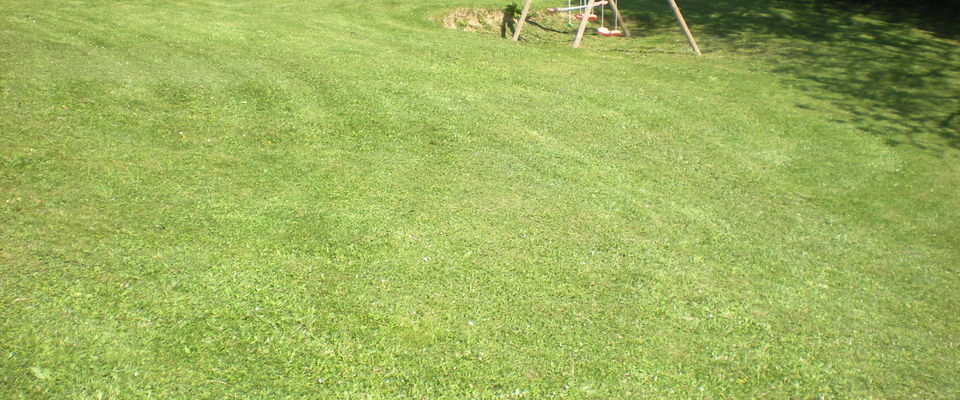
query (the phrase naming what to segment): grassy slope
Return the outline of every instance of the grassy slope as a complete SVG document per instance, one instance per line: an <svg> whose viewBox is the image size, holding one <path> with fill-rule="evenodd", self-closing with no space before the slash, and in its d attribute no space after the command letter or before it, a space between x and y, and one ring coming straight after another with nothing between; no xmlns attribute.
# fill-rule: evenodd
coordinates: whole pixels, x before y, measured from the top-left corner
<svg viewBox="0 0 960 400"><path fill-rule="evenodd" d="M427 17L456 6L499 6L498 2L378 0L367 6L295 1L65 2L0 2L0 393L4 397L144 398L421 397L525 397L529 398L730 397L948 398L960 396L958 332L960 302L959 171L956 133L957 44L912 29L820 10L755 9L745 2L685 2L707 55L690 58L665 17L651 10L655 3L623 1L630 17L645 24L637 38L608 43L589 36L580 52L547 41L517 46L492 37L441 29Z"/></svg>

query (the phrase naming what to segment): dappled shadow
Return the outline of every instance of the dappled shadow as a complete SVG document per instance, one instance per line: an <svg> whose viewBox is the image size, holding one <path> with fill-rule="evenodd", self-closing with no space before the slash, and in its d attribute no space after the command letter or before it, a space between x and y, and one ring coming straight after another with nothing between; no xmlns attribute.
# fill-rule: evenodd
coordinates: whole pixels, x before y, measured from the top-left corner
<svg viewBox="0 0 960 400"><path fill-rule="evenodd" d="M566 31L553 28L545 26L539 23L531 18L527 18L526 24L536 27L544 31L563 34L571 34L576 31Z"/></svg>
<svg viewBox="0 0 960 400"><path fill-rule="evenodd" d="M515 2L503 8L503 21L501 25L501 37L512 37L516 30L517 17L519 19L520 10ZM524 22L525 25L535 27L547 32L560 33L566 33L566 32L540 24L535 19L535 15L536 9L533 13L528 15ZM523 40L523 35L518 39Z"/></svg>
<svg viewBox="0 0 960 400"><path fill-rule="evenodd" d="M706 53L720 50L735 53L753 54L770 59L788 84L808 91L812 96L821 97L849 115L849 121L865 132L883 137L890 146L907 144L937 152L960 148L960 103L960 45L957 41L935 37L904 24L892 23L875 14L865 19L860 14L866 10L853 5L838 7L834 3L744 0L682 0L681 6L695 34L706 39L710 46L703 46ZM625 15L646 30L674 29L675 23L664 0L620 0Z"/></svg>

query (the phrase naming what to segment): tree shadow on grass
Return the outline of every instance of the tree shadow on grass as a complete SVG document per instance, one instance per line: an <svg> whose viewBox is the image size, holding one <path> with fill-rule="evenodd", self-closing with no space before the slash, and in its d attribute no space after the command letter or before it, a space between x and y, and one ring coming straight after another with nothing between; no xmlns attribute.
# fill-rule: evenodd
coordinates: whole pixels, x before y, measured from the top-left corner
<svg viewBox="0 0 960 400"><path fill-rule="evenodd" d="M884 15L862 16L868 9L854 5L839 6L824 1L683 0L681 6L696 36L706 38L710 46L703 46L706 53L720 51L757 55L765 58L774 65L773 70L784 77L785 82L827 101L850 116L848 121L863 131L882 137L892 146L909 145L939 153L960 148L960 43L916 30L908 24L890 22ZM620 0L625 15L648 30L673 29L675 22L664 0Z"/></svg>

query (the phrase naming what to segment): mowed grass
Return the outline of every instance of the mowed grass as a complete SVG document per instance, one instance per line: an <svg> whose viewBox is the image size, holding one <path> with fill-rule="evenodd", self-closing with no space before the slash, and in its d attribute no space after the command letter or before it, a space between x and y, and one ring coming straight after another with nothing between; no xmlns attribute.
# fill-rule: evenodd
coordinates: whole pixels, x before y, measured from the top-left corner
<svg viewBox="0 0 960 400"><path fill-rule="evenodd" d="M0 8L0 398L960 398L960 195L958 43L914 28L840 10L764 2L689 0L682 5L706 55L692 57L663 3L622 0L635 37L610 40L589 36L579 50L568 49L565 34L531 30L530 40L517 45L491 35L443 29L436 16L458 7L499 8L501 2L481 0L261 1L3 1Z"/></svg>

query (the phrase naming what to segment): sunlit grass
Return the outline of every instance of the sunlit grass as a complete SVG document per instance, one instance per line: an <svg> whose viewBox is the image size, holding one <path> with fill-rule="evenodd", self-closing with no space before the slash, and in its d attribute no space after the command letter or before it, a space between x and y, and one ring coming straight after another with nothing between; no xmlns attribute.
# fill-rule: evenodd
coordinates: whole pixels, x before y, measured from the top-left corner
<svg viewBox="0 0 960 400"><path fill-rule="evenodd" d="M693 58L660 2L622 1L635 36L610 40L590 36L579 50L568 49L568 34L531 30L531 39L517 45L491 34L444 29L436 17L457 7L502 9L500 2L411 2L192 1L174 2L0 2L0 398L951 398L960 395L957 341L960 279L957 117L958 44L908 27L839 11L737 2L684 1L685 11L706 55Z"/></svg>

